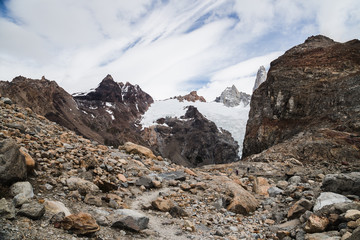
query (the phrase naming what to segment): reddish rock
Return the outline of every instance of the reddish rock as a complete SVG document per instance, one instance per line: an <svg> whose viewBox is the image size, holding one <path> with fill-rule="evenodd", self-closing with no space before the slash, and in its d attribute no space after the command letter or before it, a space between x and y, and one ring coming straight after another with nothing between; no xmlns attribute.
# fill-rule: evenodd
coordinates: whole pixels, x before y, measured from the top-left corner
<svg viewBox="0 0 360 240"><path fill-rule="evenodd" d="M61 227L66 230L72 230L74 233L79 234L88 234L96 232L100 230L99 226L91 215L87 213L79 212L81 213L70 215L64 218L61 222Z"/></svg>
<svg viewBox="0 0 360 240"><path fill-rule="evenodd" d="M312 233L323 232L326 228L329 223L329 220L325 217L318 216L313 214L314 215L311 215L306 223L304 230L308 233Z"/></svg>

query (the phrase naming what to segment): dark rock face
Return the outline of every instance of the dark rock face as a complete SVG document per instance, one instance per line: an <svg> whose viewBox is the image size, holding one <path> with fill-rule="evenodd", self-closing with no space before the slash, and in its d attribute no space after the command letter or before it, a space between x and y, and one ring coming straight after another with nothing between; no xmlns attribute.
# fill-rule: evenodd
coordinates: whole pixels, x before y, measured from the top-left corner
<svg viewBox="0 0 360 240"><path fill-rule="evenodd" d="M0 184L10 184L20 180L24 180L27 176L27 172L25 160L24 156L19 152L19 147L14 140L7 139L0 142Z"/></svg>
<svg viewBox="0 0 360 240"><path fill-rule="evenodd" d="M252 96L243 92L239 92L235 86L234 85L231 87L227 87L221 94L221 96L216 98L215 101L215 102L219 102L224 104L225 106L229 107L233 107L237 106L241 104L245 107L249 105L251 97Z"/></svg>
<svg viewBox="0 0 360 240"><path fill-rule="evenodd" d="M243 157L261 152L280 143L288 143L281 148L288 154L281 157L296 157L304 162L307 156L319 156L313 160L339 161L345 153L349 161L355 161L359 159L359 152L353 149L359 149L360 145L360 93L360 40L354 40L344 43L338 43L324 36L314 36L309 38L303 43L291 49L271 63L271 67L268 73L267 80L254 91L251 101L251 108L247 125L243 151ZM303 146L303 148L291 143L294 139Z"/></svg>
<svg viewBox="0 0 360 240"><path fill-rule="evenodd" d="M63 89L54 81L45 80L44 76L41 80L35 80L22 77L17 77L11 82L6 82L0 81L0 94L9 97L19 105L30 108L35 112L79 134L103 144L116 146L127 141L142 143L142 139L140 136L140 131L136 124L137 120L147 109L153 100L150 96L141 90L139 86L134 86L129 83L116 83L109 74L99 85L96 89L86 94L75 94L72 96Z"/></svg>
<svg viewBox="0 0 360 240"><path fill-rule="evenodd" d="M353 173L345 174L328 174L324 179L322 185L322 190L325 191L339 193L344 195L348 194L352 195L356 195L360 196L360 172L351 172Z"/></svg>
<svg viewBox="0 0 360 240"><path fill-rule="evenodd" d="M170 159L174 162L186 166L200 166L208 164L227 163L238 160L238 144L232 137L230 133L224 130L220 132L215 124L207 119L193 106L189 106L187 111L181 119L173 118L167 118L162 121L167 125L162 125L152 126L144 131L149 143L154 149L156 151L160 152L162 156Z"/></svg>

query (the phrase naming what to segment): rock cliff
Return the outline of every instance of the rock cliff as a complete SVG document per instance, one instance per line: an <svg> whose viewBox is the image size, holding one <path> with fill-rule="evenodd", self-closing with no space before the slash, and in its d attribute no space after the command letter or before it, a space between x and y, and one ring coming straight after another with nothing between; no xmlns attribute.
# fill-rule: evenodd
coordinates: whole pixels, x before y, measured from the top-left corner
<svg viewBox="0 0 360 240"><path fill-rule="evenodd" d="M241 92L240 93L234 85L231 87L227 87L221 94L219 98L218 96L215 100L215 102L219 102L224 104L225 106L229 107L233 107L237 106L241 104L245 107L249 105L250 101L251 95Z"/></svg>
<svg viewBox="0 0 360 240"><path fill-rule="evenodd" d="M239 147L237 143L232 137L230 133L225 130L219 130L215 124L207 119L198 111L196 107L189 106L185 115L180 118L162 118L157 121L159 125L152 126L146 129L145 130L145 135L150 145L164 157L170 158L173 162L186 166L200 166L208 164L228 163L239 160L237 153Z"/></svg>
<svg viewBox="0 0 360 240"><path fill-rule="evenodd" d="M304 43L292 48L271 63L267 78L252 95L249 119L247 124L243 150L243 157L262 152L267 149L275 153L274 149L282 151L281 159L294 157L303 161L338 161L346 156L346 161L357 161L359 157L360 137L360 84L360 40L354 40L344 43L339 43L323 36L311 36ZM275 146L280 143L285 145L281 148ZM265 152L261 155L268 157Z"/></svg>
<svg viewBox="0 0 360 240"><path fill-rule="evenodd" d="M183 100L190 102L194 102L198 101L202 102L206 102L205 98L203 96L199 96L197 93L197 91L192 91L188 94L183 96L177 96L173 98L176 99L181 102L185 101Z"/></svg>

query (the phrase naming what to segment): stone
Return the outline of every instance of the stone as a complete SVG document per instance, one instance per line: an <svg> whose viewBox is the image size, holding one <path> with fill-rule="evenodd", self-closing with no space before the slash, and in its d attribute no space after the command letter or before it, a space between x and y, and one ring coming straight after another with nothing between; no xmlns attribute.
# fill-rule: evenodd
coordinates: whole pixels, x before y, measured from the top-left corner
<svg viewBox="0 0 360 240"><path fill-rule="evenodd" d="M119 209L114 211L114 215L111 217L114 219L111 226L115 228L117 228L139 232L139 231L148 228L149 218L147 217L143 214L137 211L129 209Z"/></svg>
<svg viewBox="0 0 360 240"><path fill-rule="evenodd" d="M306 223L304 230L308 233L312 233L323 232L326 228L329 223L329 220L325 217L318 216L314 214L312 215L311 215Z"/></svg>
<svg viewBox="0 0 360 240"><path fill-rule="evenodd" d="M170 180L185 181L186 179L186 177L183 171L171 171L173 172L168 172L159 174L158 176L163 179L170 181Z"/></svg>
<svg viewBox="0 0 360 240"><path fill-rule="evenodd" d="M316 199L313 210L315 211L319 211L321 209L325 206L334 204L339 203L350 203L351 201L346 197L342 195L336 193L330 192L322 192L318 198Z"/></svg>
<svg viewBox="0 0 360 240"><path fill-rule="evenodd" d="M186 217L190 215L182 208L178 206L173 206L169 211L170 215L175 218L184 217Z"/></svg>
<svg viewBox="0 0 360 240"><path fill-rule="evenodd" d="M301 177L299 176L293 176L287 181L291 184L297 184L301 183Z"/></svg>
<svg viewBox="0 0 360 240"><path fill-rule="evenodd" d="M343 173L339 174L330 174L326 175L324 179L321 187L323 191L329 192L333 192L345 195L355 195L360 196L360 172L352 172L347 174Z"/></svg>
<svg viewBox="0 0 360 240"><path fill-rule="evenodd" d="M228 210L235 213L246 215L256 210L256 209L259 205L259 203L253 195L247 191L241 186L232 181L228 182L224 182L226 183L226 187L231 191L234 197L233 197L228 206L227 209Z"/></svg>
<svg viewBox="0 0 360 240"><path fill-rule="evenodd" d="M150 177L146 176L142 176L144 177L140 177L135 183L136 186L143 186L148 189L153 188L155 187L153 181Z"/></svg>
<svg viewBox="0 0 360 240"><path fill-rule="evenodd" d="M157 198L156 200L152 201L152 207L156 210L164 212L169 212L174 206L174 205L173 201L169 199Z"/></svg>
<svg viewBox="0 0 360 240"><path fill-rule="evenodd" d="M21 208L17 214L20 215L27 217L34 220L40 219L45 213L45 209L44 205L39 203L35 201L33 201L29 203L24 203L21 207Z"/></svg>
<svg viewBox="0 0 360 240"><path fill-rule="evenodd" d="M2 97L1 100L2 101L6 104L11 105L13 104L12 100L10 98Z"/></svg>
<svg viewBox="0 0 360 240"><path fill-rule="evenodd" d="M0 218L10 219L14 219L15 217L15 206L10 202L8 202L5 198L1 198L3 199L0 199Z"/></svg>
<svg viewBox="0 0 360 240"><path fill-rule="evenodd" d="M10 188L10 192L14 198L13 200L16 207L20 206L25 203L30 201L30 199L34 197L33 189L31 184L28 182L16 182L18 183L14 183Z"/></svg>
<svg viewBox="0 0 360 240"><path fill-rule="evenodd" d="M66 183L69 188L69 190L78 190L81 195L86 195L86 193L95 193L99 191L99 187L93 183L89 181L79 178L75 177L71 177L66 180Z"/></svg>
<svg viewBox="0 0 360 240"><path fill-rule="evenodd" d="M80 234L84 235L93 233L99 231L100 229L99 225L97 224L95 220L90 214L82 212L80 212L80 213L67 216L62 220L60 224L63 229L66 230L70 230L74 232L76 234Z"/></svg>
<svg viewBox="0 0 360 240"><path fill-rule="evenodd" d="M351 229L354 229L360 226L360 220L356 220L358 221L350 221L347 223L347 227Z"/></svg>
<svg viewBox="0 0 360 240"><path fill-rule="evenodd" d="M344 234L343 235L341 238L341 240L346 240L350 238L352 234L349 232L347 232Z"/></svg>
<svg viewBox="0 0 360 240"><path fill-rule="evenodd" d="M309 200L305 199L300 199L300 200L294 203L292 207L290 207L290 208L287 215L288 219L291 219L298 218L304 213L308 210L312 210L311 209L313 205Z"/></svg>
<svg viewBox="0 0 360 240"><path fill-rule="evenodd" d="M305 236L305 240L340 240L341 238L332 232L323 232L325 233L320 233L306 234Z"/></svg>
<svg viewBox="0 0 360 240"><path fill-rule="evenodd" d="M189 184L185 183L181 184L180 185L180 189L185 190L183 191L188 191L192 188L191 187Z"/></svg>
<svg viewBox="0 0 360 240"><path fill-rule="evenodd" d="M16 144L14 140L10 139L6 139L0 142L0 182L4 184L11 184L18 181L25 180L27 176L27 171L25 159L23 155L21 154L19 146Z"/></svg>
<svg viewBox="0 0 360 240"><path fill-rule="evenodd" d="M140 154L148 158L154 159L158 159L156 157L150 149L140 145L135 144L131 142L126 142L124 145L119 147L121 149L123 149L129 153L134 154Z"/></svg>
<svg viewBox="0 0 360 240"><path fill-rule="evenodd" d="M90 205L94 205L100 207L102 206L102 200L100 196L96 196L91 194L86 194L84 201L86 203Z"/></svg>
<svg viewBox="0 0 360 240"><path fill-rule="evenodd" d="M282 181L278 181L276 185L277 187L283 190L287 189L285 188L290 184L286 181L280 180Z"/></svg>
<svg viewBox="0 0 360 240"><path fill-rule="evenodd" d="M266 178L260 177L256 177L254 182L253 191L258 194L264 196L269 196L268 190L271 186Z"/></svg>
<svg viewBox="0 0 360 240"><path fill-rule="evenodd" d="M196 231L195 230L195 226L194 223L188 220L185 220L184 222L184 226L185 230L192 232Z"/></svg>
<svg viewBox="0 0 360 240"><path fill-rule="evenodd" d="M72 214L71 213L67 207L61 202L57 201L51 201L46 199L44 203L45 208L46 212L53 214L55 214L54 215L59 213L62 212L64 213L64 216L68 216Z"/></svg>
<svg viewBox="0 0 360 240"><path fill-rule="evenodd" d="M21 147L19 150L22 155L24 156L27 169L29 171L33 170L35 167L35 161L30 155L24 147Z"/></svg>
<svg viewBox="0 0 360 240"><path fill-rule="evenodd" d="M269 196L272 197L276 197L278 195L282 194L284 191L281 189L277 187L270 187L268 190Z"/></svg>
<svg viewBox="0 0 360 240"><path fill-rule="evenodd" d="M347 211L346 210L345 216L344 216L347 221L351 221L351 220L355 221L360 218L360 211L358 210L352 209Z"/></svg>
<svg viewBox="0 0 360 240"><path fill-rule="evenodd" d="M121 181L123 182L127 182L127 178L122 174L117 174L117 178Z"/></svg>
<svg viewBox="0 0 360 240"><path fill-rule="evenodd" d="M351 237L350 237L346 240L359 240L360 238L360 227L359 227L355 229L352 233Z"/></svg>

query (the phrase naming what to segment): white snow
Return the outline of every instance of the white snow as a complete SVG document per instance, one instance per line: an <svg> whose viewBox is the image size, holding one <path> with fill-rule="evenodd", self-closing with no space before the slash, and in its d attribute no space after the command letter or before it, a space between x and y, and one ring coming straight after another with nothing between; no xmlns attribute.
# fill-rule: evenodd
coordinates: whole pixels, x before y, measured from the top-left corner
<svg viewBox="0 0 360 240"><path fill-rule="evenodd" d="M112 111L107 109L104 110L110 115L112 120L116 119L115 118Z"/></svg>
<svg viewBox="0 0 360 240"><path fill-rule="evenodd" d="M113 107L114 104L110 102L105 102L105 105L108 107Z"/></svg>
<svg viewBox="0 0 360 240"><path fill-rule="evenodd" d="M160 118L165 117L179 117L184 115L186 111L186 106L192 105L196 107L206 118L214 122L218 127L218 128L222 128L230 132L239 145L239 157L242 153L242 148L244 136L245 135L246 125L250 108L249 106L245 107L240 105L235 107L227 107L221 103L211 102L194 102L196 103L186 101L180 102L175 99L170 99L168 100L160 101L156 101L152 104L148 110L142 117L141 125L144 127L148 127L152 125L156 125L155 121Z"/></svg>
<svg viewBox="0 0 360 240"><path fill-rule="evenodd" d="M86 92L81 92L73 93L72 96L75 97L81 96L85 96L90 93L93 92L97 91L94 89L96 88L93 88L88 91Z"/></svg>
<svg viewBox="0 0 360 240"><path fill-rule="evenodd" d="M95 107L90 106L89 109L94 110L98 108L97 106Z"/></svg>

